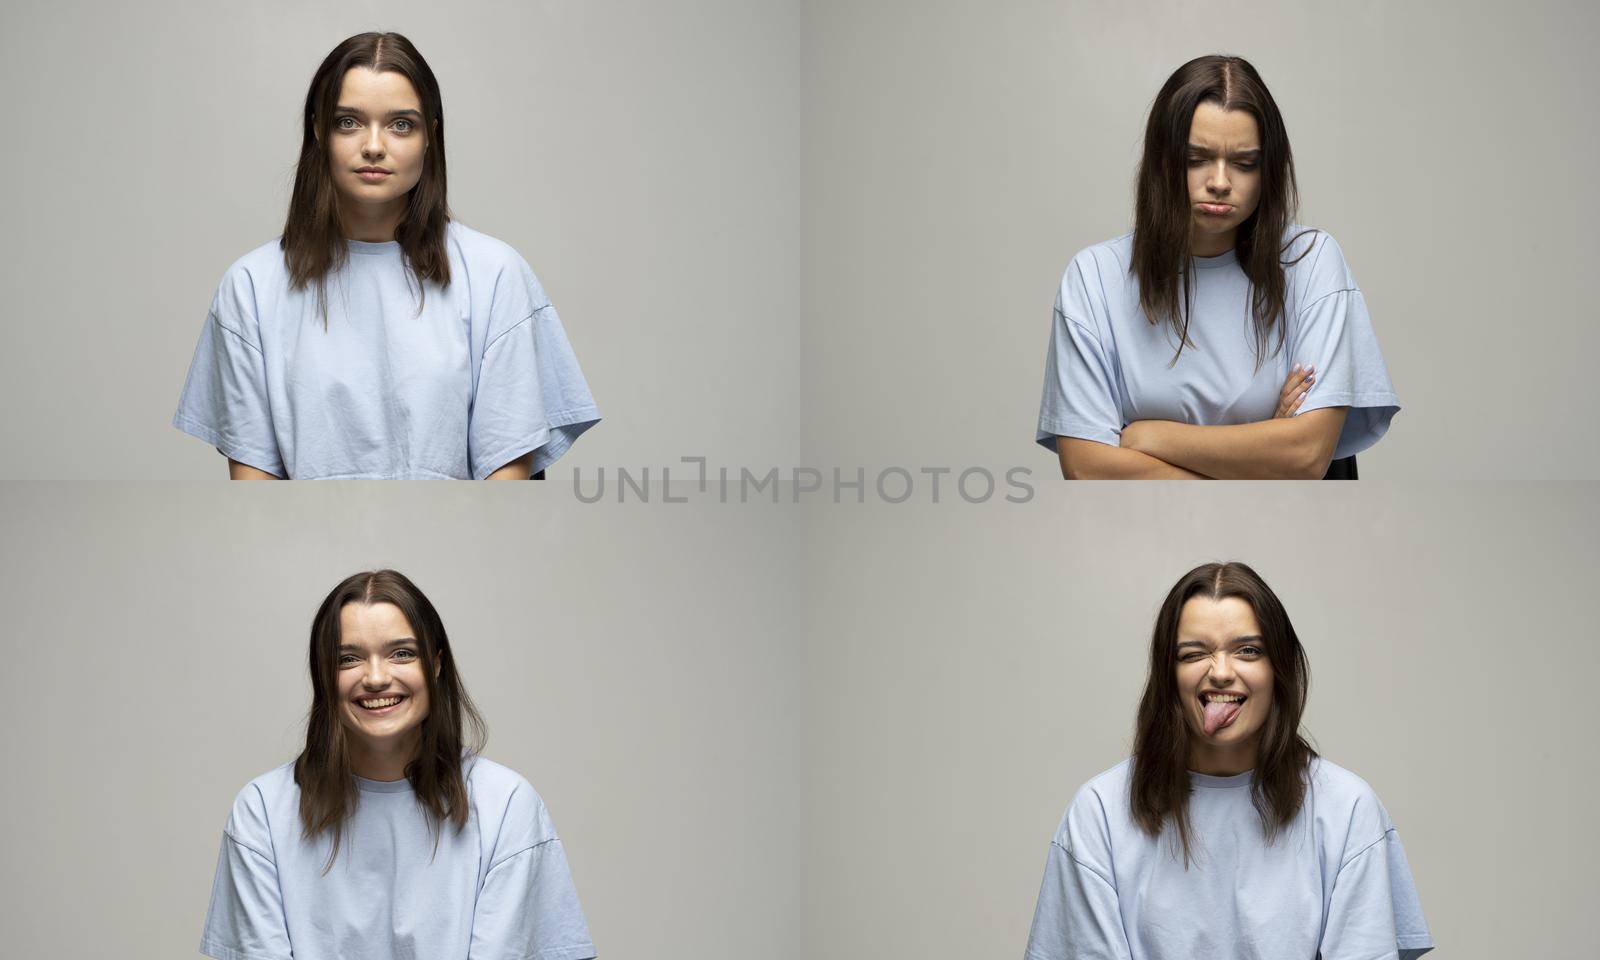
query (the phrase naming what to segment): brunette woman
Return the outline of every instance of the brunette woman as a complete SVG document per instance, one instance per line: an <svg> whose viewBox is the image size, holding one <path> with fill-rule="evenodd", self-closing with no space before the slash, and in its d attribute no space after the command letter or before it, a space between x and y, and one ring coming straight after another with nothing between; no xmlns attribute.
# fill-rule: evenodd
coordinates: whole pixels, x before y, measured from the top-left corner
<svg viewBox="0 0 1600 960"><path fill-rule="evenodd" d="M444 626L430 601L404 575L386 570L354 575L335 587L319 608L310 631L309 662L313 696L304 749L297 758L254 779L239 792L225 827L200 952L220 960L389 960L395 958L584 960L595 956L563 848L544 803L524 777L480 755L484 727L459 677Z"/></svg>
<svg viewBox="0 0 1600 960"><path fill-rule="evenodd" d="M1091 779L1074 796L1051 843L1026 955L1031 960L1190 960L1209 956L1243 960L1412 960L1433 948L1398 832L1372 788L1355 774L1320 757L1298 731L1310 680L1306 656L1279 600L1255 572L1241 562L1198 566L1173 586L1160 610L1151 642L1149 675L1138 713L1133 757Z"/></svg>
<svg viewBox="0 0 1600 960"><path fill-rule="evenodd" d="M1237 56L1205 56L1183 64L1156 96L1146 127L1132 232L1084 249L1071 260L1058 289L1036 440L1056 455L1066 478L1352 478L1355 455L1382 438L1399 406L1359 289L1338 245L1326 231L1296 226L1297 191L1289 140L1277 105L1253 66Z"/></svg>
<svg viewBox="0 0 1600 960"><path fill-rule="evenodd" d="M429 66L404 35L366 32L339 43L318 68L306 95L298 170L283 235L244 255L226 271L204 323L173 425L213 445L227 458L232 478L419 478L528 479L553 462L600 417L555 310L526 261L509 245L452 220L446 201L445 129L440 89Z"/></svg>

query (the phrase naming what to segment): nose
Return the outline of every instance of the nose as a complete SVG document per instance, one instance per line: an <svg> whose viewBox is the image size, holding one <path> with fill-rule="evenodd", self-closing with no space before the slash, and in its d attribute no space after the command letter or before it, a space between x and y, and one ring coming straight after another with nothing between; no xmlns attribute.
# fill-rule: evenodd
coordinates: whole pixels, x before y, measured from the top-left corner
<svg viewBox="0 0 1600 960"><path fill-rule="evenodd" d="M1214 685L1225 688L1231 681L1235 675L1228 654L1219 652L1212 660L1209 672L1209 676Z"/></svg>
<svg viewBox="0 0 1600 960"><path fill-rule="evenodd" d="M362 151L364 158L374 161L381 159L385 154L381 133L381 128L375 124L370 129L369 135L363 144Z"/></svg>
<svg viewBox="0 0 1600 960"><path fill-rule="evenodd" d="M365 686L374 690L380 690L388 685L385 661L381 658L373 658L368 663L362 679Z"/></svg>
<svg viewBox="0 0 1600 960"><path fill-rule="evenodd" d="M1207 178L1207 189L1213 194L1219 196L1226 196L1231 189L1226 173L1226 163L1219 160L1211 169Z"/></svg>

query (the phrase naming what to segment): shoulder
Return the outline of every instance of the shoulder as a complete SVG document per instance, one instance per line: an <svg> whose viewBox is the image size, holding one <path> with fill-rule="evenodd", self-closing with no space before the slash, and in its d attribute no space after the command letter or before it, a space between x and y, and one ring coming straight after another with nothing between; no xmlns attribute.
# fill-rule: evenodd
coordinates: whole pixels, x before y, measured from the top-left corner
<svg viewBox="0 0 1600 960"><path fill-rule="evenodd" d="M1058 831L1057 840L1064 843L1069 833L1093 826L1103 827L1124 816L1128 803L1128 791L1132 770L1132 758L1128 758L1089 779L1077 790L1069 804Z"/></svg>
<svg viewBox="0 0 1600 960"><path fill-rule="evenodd" d="M485 834L495 837L495 857L497 861L521 851L558 838L543 799L525 777L510 768L481 756L470 756L465 759L469 792Z"/></svg>
<svg viewBox="0 0 1600 960"><path fill-rule="evenodd" d="M249 313L253 311L258 290L279 283L287 274L282 251L279 247L279 240L275 238L247 252L233 261L224 272L218 286L214 308L218 309L237 308Z"/></svg>
<svg viewBox="0 0 1600 960"><path fill-rule="evenodd" d="M526 261L514 247L504 241L474 229L455 219L451 219L446 226L447 240L469 266L490 269L530 269Z"/></svg>
<svg viewBox="0 0 1600 960"><path fill-rule="evenodd" d="M293 765L292 760L254 778L235 794L225 832L239 842L256 849L264 854L271 848L273 825L279 818L279 810L298 810L299 787L294 780Z"/></svg>
<svg viewBox="0 0 1600 960"><path fill-rule="evenodd" d="M1341 246L1331 233L1323 229L1299 224L1289 224L1284 231L1280 258L1286 274L1294 279L1293 286L1318 295L1356 288L1356 285Z"/></svg>
<svg viewBox="0 0 1600 960"><path fill-rule="evenodd" d="M1133 237L1133 232L1085 247L1073 255L1063 275L1063 285L1074 279L1110 278L1126 273L1130 267Z"/></svg>
<svg viewBox="0 0 1600 960"><path fill-rule="evenodd" d="M1353 801L1364 799L1376 800L1376 793L1367 781L1351 771L1319 755L1311 760L1308 770L1308 777L1311 787L1322 798L1341 798Z"/></svg>
<svg viewBox="0 0 1600 960"><path fill-rule="evenodd" d="M237 798L260 798L271 802L287 794L298 795L299 789L294 778L294 761L288 761L252 779L239 791Z"/></svg>
<svg viewBox="0 0 1600 960"><path fill-rule="evenodd" d="M480 755L467 757L464 761L467 784L479 807L487 812L504 811L507 815L542 816L544 801L532 785L523 775L504 765Z"/></svg>
<svg viewBox="0 0 1600 960"><path fill-rule="evenodd" d="M1317 817L1330 827L1344 831L1347 845L1363 846L1382 838L1392 826L1389 816L1373 787L1365 780L1353 772L1321 757L1312 759L1308 772L1309 788L1315 804Z"/></svg>

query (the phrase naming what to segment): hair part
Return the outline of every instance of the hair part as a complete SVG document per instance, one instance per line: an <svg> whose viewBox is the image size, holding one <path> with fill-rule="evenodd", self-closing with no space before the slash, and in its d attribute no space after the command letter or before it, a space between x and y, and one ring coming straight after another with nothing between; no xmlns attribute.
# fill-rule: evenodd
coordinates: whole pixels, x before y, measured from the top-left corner
<svg viewBox="0 0 1600 960"><path fill-rule="evenodd" d="M1187 805L1192 788L1189 767L1191 735L1177 681L1177 632L1183 606L1192 598L1239 598L1252 608L1273 673L1273 702L1260 736L1250 792L1268 844L1295 818L1305 800L1307 766L1318 754L1299 731L1311 680L1308 661L1283 605L1258 574L1241 561L1200 565L1183 576L1169 592L1158 613L1151 640L1149 672L1136 719L1130 799L1133 818L1148 835L1159 836L1168 819L1172 820L1186 870L1192 857L1192 837Z"/></svg>
<svg viewBox="0 0 1600 960"><path fill-rule="evenodd" d="M1242 110L1255 117L1260 137L1260 190L1257 209L1236 228L1236 256L1252 287L1251 313L1255 332L1256 369L1283 345L1286 281L1280 256L1300 237L1317 231L1310 227L1285 243L1282 235L1297 216L1298 194L1291 150L1283 119L1273 98L1255 68L1241 57L1211 54L1186 62L1167 79L1150 108L1136 184L1135 223L1131 271L1137 276L1141 308L1151 325L1166 323L1176 335L1175 365L1184 346L1194 346L1187 333L1193 308L1192 249L1192 217L1187 168L1188 143L1194 112L1201 103L1212 103L1224 110ZM1288 264L1296 263L1309 252L1309 247Z"/></svg>
<svg viewBox="0 0 1600 960"><path fill-rule="evenodd" d="M313 697L306 724L306 745L294 762L294 779L300 790L300 813L303 837L308 841L331 830L332 840L324 875L332 868L342 840L344 824L355 811L359 798L350 759L349 733L342 721L338 679L341 610L348 604L392 603L408 621L418 645L429 701L428 713L421 723L416 754L404 769L428 820L436 855L442 822L449 819L458 834L467 821L467 792L462 770L465 755L481 753L488 730L459 677L444 626L432 604L406 577L392 569L358 573L345 579L326 596L312 621L308 657ZM462 735L470 727L471 737Z"/></svg>
<svg viewBox="0 0 1600 960"><path fill-rule="evenodd" d="M332 121L346 73L355 67L405 75L417 92L423 121L419 125L426 144L421 179L412 189L395 235L411 274L417 280L419 317L423 305L425 280L447 287L451 276L445 238L450 215L446 197L445 129L439 85L426 61L406 37L394 32L367 32L345 39L328 54L312 78L304 104L303 137L288 213L280 242L293 289L303 289L315 281L324 327L328 323L326 283L328 274L345 266L348 256L338 191L331 170Z"/></svg>

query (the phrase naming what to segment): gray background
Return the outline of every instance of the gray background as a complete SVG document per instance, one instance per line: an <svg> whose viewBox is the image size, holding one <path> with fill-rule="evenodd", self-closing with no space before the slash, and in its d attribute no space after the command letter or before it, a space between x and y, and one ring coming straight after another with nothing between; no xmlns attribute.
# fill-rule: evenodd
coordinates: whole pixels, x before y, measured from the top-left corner
<svg viewBox="0 0 1600 960"><path fill-rule="evenodd" d="M1419 489L1381 481L1356 484L1047 484L1032 504L908 503L897 507L822 506L807 516L806 957L1021 958L1051 837L1074 790L1127 755L1156 611L1172 583L1198 563L1237 558L1253 565L1283 601L1310 659L1312 683L1305 725L1322 754L1371 783L1400 830L1440 959L1543 957L1581 960L1594 956L1593 905L1600 896L1600 831L1592 812L1600 783L1593 687L1600 665L1594 618L1595 573L1600 569L1600 509L1579 485Z"/></svg>
<svg viewBox="0 0 1600 960"><path fill-rule="evenodd" d="M510 485L467 498L444 496L454 485L383 483L229 485L197 480L183 485L9 487L0 514L0 601L6 637L0 695L6 843L0 867L0 953L8 957L196 957L222 830L234 795L248 780L296 756L311 695L304 662L311 618L325 594L348 573L389 564L410 575L441 612L467 686L490 726L485 755L523 773L544 797L565 843L594 940L603 956L673 959L799 957L799 689L798 598L790 518L775 510L745 515L711 506L652 512L597 507L543 511Z"/></svg>
<svg viewBox="0 0 1600 960"><path fill-rule="evenodd" d="M292 756L308 690L300 661L314 604L345 573L383 563L406 569L439 604L492 730L488 755L526 774L552 805L599 948L609 957L1018 956L1051 832L1074 787L1124 753L1151 619L1165 588L1194 562L1233 556L1253 562L1283 596L1313 657L1310 729L1327 755L1373 782L1402 830L1441 957L1586 956L1580 925L1596 895L1592 710L1597 510L1576 484L1596 468L1585 373L1600 336L1579 286L1595 258L1597 122L1588 108L1598 14L1579 3L1321 4L501 3L123 7L27 0L0 12L0 78L19 91L0 175L11 187L0 264L7 349L0 352L4 683L7 855L0 863L0 928L19 955L193 956L227 802L247 779ZM1033 503L760 506L595 504L439 484L221 485L221 457L167 425L211 294L226 265L282 228L306 82L334 42L365 28L399 29L416 41L443 83L456 215L519 248L553 295L606 418L562 464L774 464L1032 467ZM1143 114L1164 77L1186 58L1223 49L1253 59L1285 111L1304 189L1303 220L1336 234L1367 297L1404 409L1353 485L1061 485L1033 438L1053 287L1074 251L1127 230Z"/></svg>
<svg viewBox="0 0 1600 960"><path fill-rule="evenodd" d="M12 91L9 147L0 153L0 180L9 185L0 259L7 349L0 351L0 449L24 452L8 464L9 474L52 477L89 471L166 479L226 475L216 451L168 426L213 293L229 263L281 233L300 142L300 112L314 70L339 40L368 29L406 33L433 68L443 94L452 210L464 223L514 245L535 270L560 313L605 420L579 442L559 466L658 462L688 453L765 462L791 461L798 453L799 9L781 0L571 3L276 2L268 5L174 0L157 4L8 0L0 17L0 84Z"/></svg>
<svg viewBox="0 0 1600 960"><path fill-rule="evenodd" d="M805 98L804 456L820 462L1028 464L1043 472L1054 464L1034 440L1054 293L1075 252L1132 229L1133 184L1148 106L1171 71L1194 56L1222 52L1245 56L1259 69L1285 117L1302 190L1301 222L1327 229L1338 239L1365 298L1403 408L1386 438L1359 459L1363 476L1412 480L1587 475L1600 463L1591 428L1576 433L1568 411L1589 408L1588 366L1600 346L1600 324L1585 282L1600 254L1600 187L1595 176L1600 116L1593 108L1600 7L1572 2L1171 3L950 2L818 0L806 5Z"/></svg>

